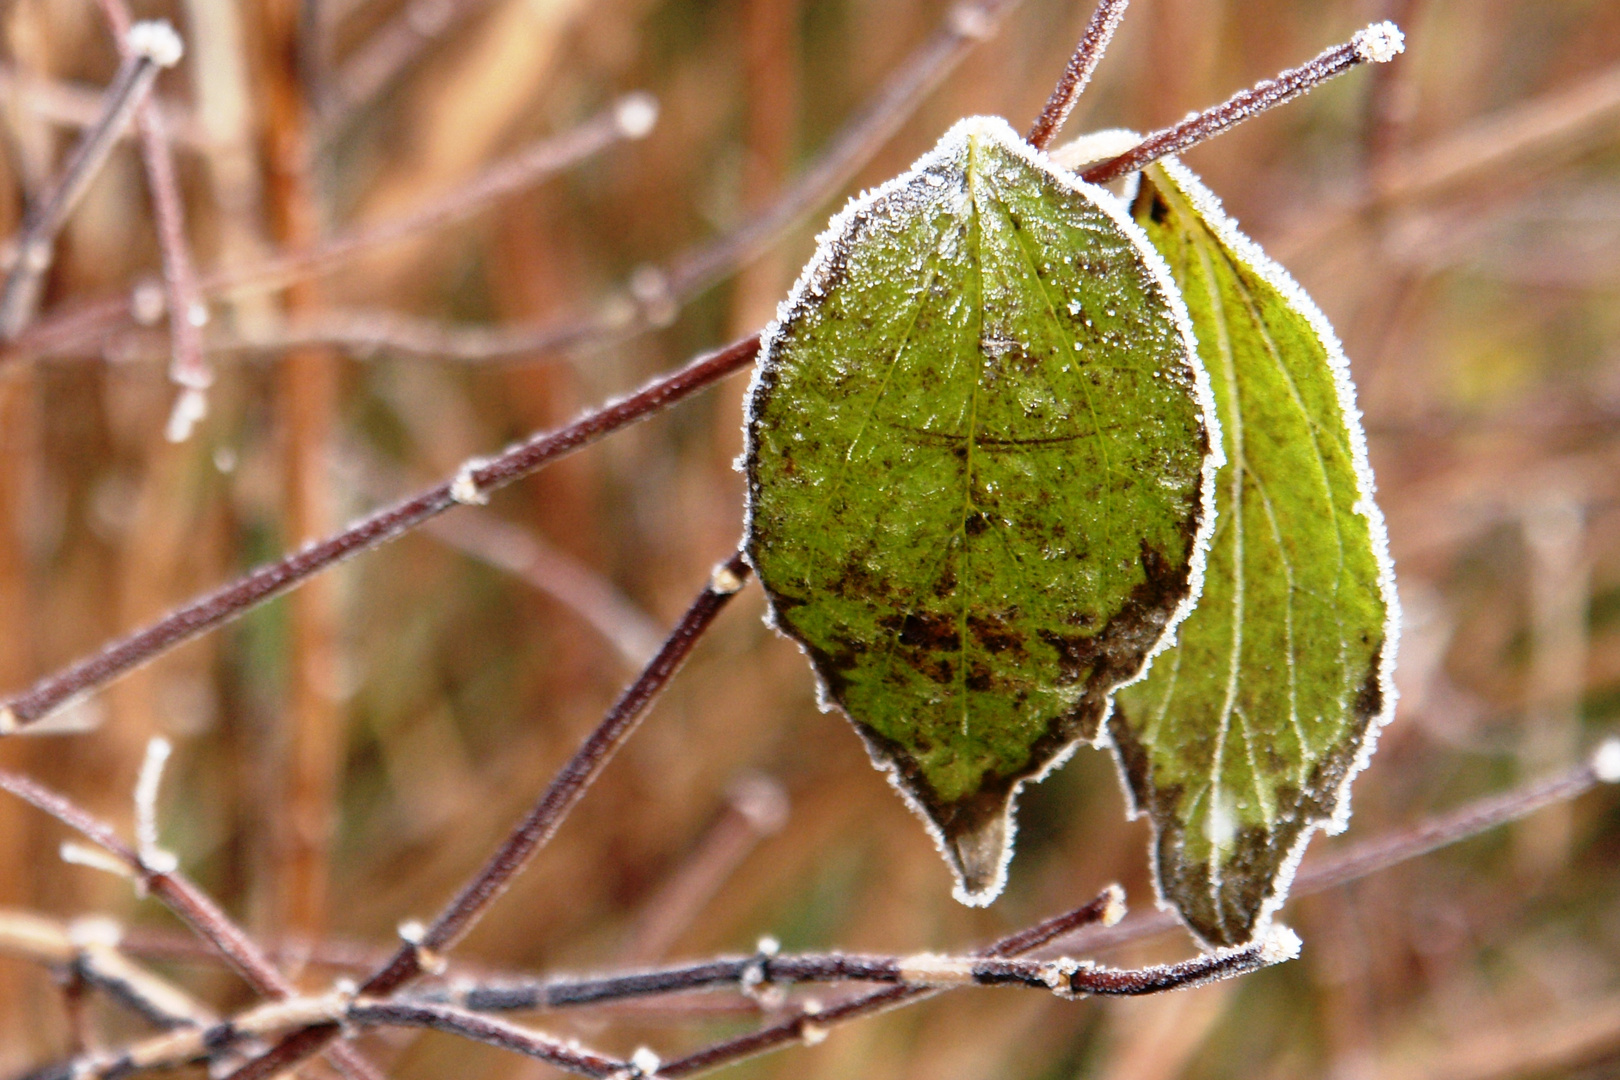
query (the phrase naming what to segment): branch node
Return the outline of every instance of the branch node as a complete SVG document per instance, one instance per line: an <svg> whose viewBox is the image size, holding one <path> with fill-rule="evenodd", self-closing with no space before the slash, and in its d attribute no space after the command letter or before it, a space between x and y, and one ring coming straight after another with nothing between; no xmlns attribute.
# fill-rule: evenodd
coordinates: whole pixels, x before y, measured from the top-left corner
<svg viewBox="0 0 1620 1080"><path fill-rule="evenodd" d="M1302 945L1301 940L1295 932L1283 925L1272 925L1266 932L1265 939L1260 943L1259 958L1262 966L1269 966L1298 958Z"/></svg>
<svg viewBox="0 0 1620 1080"><path fill-rule="evenodd" d="M786 1001L785 989L773 983L768 966L770 961L780 953L780 942L772 936L762 936L758 942L756 956L744 969L739 980L739 987L742 993L768 1011L778 1008Z"/></svg>
<svg viewBox="0 0 1620 1080"><path fill-rule="evenodd" d="M745 583L743 579L724 562L715 567L711 577L710 591L718 595L730 595L739 591Z"/></svg>
<svg viewBox="0 0 1620 1080"><path fill-rule="evenodd" d="M481 506L489 504L488 493L481 489L476 478L476 473L487 465L487 461L475 458L464 463L451 484L450 495L455 502L471 506Z"/></svg>
<svg viewBox="0 0 1620 1080"><path fill-rule="evenodd" d="M1093 969L1095 965L1088 961L1081 961L1071 958L1063 957L1043 965L1041 972L1041 979L1057 996L1066 1000L1073 1000L1086 995L1075 990L1073 986L1074 976L1080 971Z"/></svg>
<svg viewBox="0 0 1620 1080"><path fill-rule="evenodd" d="M206 418L208 410L207 397L202 388L197 386L185 386L176 398L165 427L164 436L170 444L179 444L188 440L196 425Z"/></svg>
<svg viewBox="0 0 1620 1080"><path fill-rule="evenodd" d="M159 282L148 280L136 283L131 292L130 305L131 318L140 326L153 326L164 316L167 306L166 294L163 285Z"/></svg>
<svg viewBox="0 0 1620 1080"><path fill-rule="evenodd" d="M817 999L807 999L802 1006L802 1014L799 1020L799 1037L805 1046L816 1046L827 1039L828 1029L826 1025L813 1022L812 1018L820 1015L822 1011L822 1004Z"/></svg>
<svg viewBox="0 0 1620 1080"><path fill-rule="evenodd" d="M1103 927L1110 927L1117 925L1128 912L1125 890L1118 883L1108 885L1104 891L1104 905L1102 913L1098 920Z"/></svg>
<svg viewBox="0 0 1620 1080"><path fill-rule="evenodd" d="M172 752L172 744L165 738L158 736L149 739L134 790L134 809L137 850L145 862L149 854L159 851L159 841L156 806L164 770Z"/></svg>
<svg viewBox="0 0 1620 1080"><path fill-rule="evenodd" d="M151 20L139 22L130 27L125 39L127 48L132 55L144 57L160 68L172 68L180 61L184 51L181 39L170 23L164 20Z"/></svg>
<svg viewBox="0 0 1620 1080"><path fill-rule="evenodd" d="M662 1060L658 1054L646 1046L636 1048L630 1059L633 1076L650 1080L657 1075L658 1071L662 1064Z"/></svg>
<svg viewBox="0 0 1620 1080"><path fill-rule="evenodd" d="M1591 768L1597 780L1610 784L1620 782L1620 738L1610 738L1601 743L1593 754L1591 760ZM4 718L0 716L0 732L4 731L3 722Z"/></svg>
<svg viewBox="0 0 1620 1080"><path fill-rule="evenodd" d="M425 926L421 921L412 919L401 923L397 929L398 936L412 951L418 968L423 972L430 975L442 975L447 968L449 962L443 955L423 944L427 931Z"/></svg>
<svg viewBox="0 0 1620 1080"><path fill-rule="evenodd" d="M83 916L70 921L67 930L69 941L78 949L94 947L117 948L123 939L123 928L117 921L105 916Z"/></svg>
<svg viewBox="0 0 1620 1080"><path fill-rule="evenodd" d="M1393 22L1385 21L1368 26L1354 35L1350 42L1356 53L1363 61L1373 63L1387 63L1404 51L1404 35Z"/></svg>
<svg viewBox="0 0 1620 1080"><path fill-rule="evenodd" d="M638 140L648 135L656 125L659 114L659 106L657 100L652 94L644 92L634 92L619 99L613 110L614 121L618 131L625 139Z"/></svg>

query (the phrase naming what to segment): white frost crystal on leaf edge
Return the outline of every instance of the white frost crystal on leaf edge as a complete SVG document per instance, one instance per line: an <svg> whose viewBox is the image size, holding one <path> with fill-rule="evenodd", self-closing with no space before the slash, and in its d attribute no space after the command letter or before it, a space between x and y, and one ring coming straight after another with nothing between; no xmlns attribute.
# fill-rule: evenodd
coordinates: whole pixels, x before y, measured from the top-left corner
<svg viewBox="0 0 1620 1080"><path fill-rule="evenodd" d="M1160 637L1134 678L1121 683L1116 690L1144 678L1154 658L1174 641L1176 627L1195 608L1201 594L1207 553L1214 534L1215 476L1225 462L1223 440L1215 408L1211 382L1199 356L1190 316L1167 264L1121 200L1105 188L1084 181L1045 152L1030 145L1001 117L977 116L960 120L904 173L851 199L816 239L816 251L777 310L776 317L761 334L756 366L745 397L744 448L737 461L740 468L753 456L754 404L762 381L765 359L771 355L786 327L800 311L820 304L827 269L841 253L842 237L855 222L873 216L873 207L888 197L899 195L929 169L962 153L971 137L990 140L1103 211L1130 241L1166 299L1194 375L1194 390L1209 444L1200 479L1201 505L1206 508L1193 539L1187 595L1171 614ZM1038 783L1073 756L1078 741L1055 756L1041 771L1015 784L1009 796L1007 842L998 869L982 892L968 893L958 879L952 896L967 906L987 906L1001 893L1015 848L1017 799L1025 784ZM893 762L868 743L868 755L924 826L955 875L947 839L925 809L905 788ZM824 713L839 709L817 672L817 703ZM769 598L764 620L773 629L791 638L809 660L808 649L782 629ZM1106 722L1113 705L1111 695L1094 746L1107 747ZM753 536L753 501L751 493L745 509L744 536Z"/></svg>

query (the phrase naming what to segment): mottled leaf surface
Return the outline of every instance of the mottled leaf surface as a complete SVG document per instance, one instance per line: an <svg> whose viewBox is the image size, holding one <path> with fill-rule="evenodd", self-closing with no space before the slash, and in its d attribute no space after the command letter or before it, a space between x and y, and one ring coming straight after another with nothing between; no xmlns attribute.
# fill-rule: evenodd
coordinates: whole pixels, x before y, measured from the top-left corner
<svg viewBox="0 0 1620 1080"><path fill-rule="evenodd" d="M1016 789L1096 732L1113 689L1135 676L1189 602L1201 558L1211 477L1208 396L1182 308L1163 266L1117 199L1053 167L999 120L963 120L908 173L853 202L833 223L766 336L750 399L746 461L749 483L748 554L769 595L776 625L806 647L829 697L854 721L877 762L933 826L966 902L987 903L1002 887Z"/></svg>
<svg viewBox="0 0 1620 1080"><path fill-rule="evenodd" d="M1225 946L1248 942L1283 899L1303 844L1317 825L1344 822L1350 777L1361 767L1393 699L1388 679L1393 657L1393 583L1345 360L1327 323L1299 288L1222 214L1217 200L1184 167L1171 161L1144 171L1132 212L1167 261L1188 306L1216 398L1226 459L1216 479L1216 523L1201 600L1144 680L1120 692L1108 724L1138 808L1149 814L1155 828L1155 863L1161 894L1206 943Z"/></svg>

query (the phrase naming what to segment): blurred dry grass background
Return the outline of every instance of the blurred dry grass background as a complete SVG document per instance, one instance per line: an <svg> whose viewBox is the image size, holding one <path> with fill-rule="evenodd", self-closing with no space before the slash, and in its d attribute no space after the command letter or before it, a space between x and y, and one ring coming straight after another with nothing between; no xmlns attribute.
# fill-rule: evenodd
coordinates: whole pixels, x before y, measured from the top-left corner
<svg viewBox="0 0 1620 1080"><path fill-rule="evenodd" d="M1294 271L1340 329L1356 371L1406 607L1399 714L1357 790L1350 839L1384 835L1441 808L1572 762L1620 716L1620 8L1604 0L1139 0L1069 128L1160 126L1390 15L1408 30L1406 57L1353 75L1187 155L1253 234ZM635 670L632 656L675 617L740 534L740 377L501 493L488 509L387 546L120 681L88 703L103 719L95 734L5 740L0 763L30 772L122 824L145 739L164 732L179 744L164 801L165 843L263 941L388 943L399 920L430 915L480 861ZM158 89L173 110L191 239L204 269L236 267L452 193L495 158L579 123L630 88L652 91L663 109L657 130L460 222L344 261L279 293L240 293L214 305L214 327L262 336L289 314L374 309L497 327L592 310L633 273L748 220L948 14L939 0L304 0L183 0L137 8L176 21L190 52ZM656 332L599 346L473 365L373 348L306 346L219 354L211 413L188 442L169 445L162 332L137 328L0 368L0 689L13 690L216 583L528 431L550 425L766 321L840 196ZM957 906L942 862L839 718L818 713L807 664L761 625L757 589L735 604L565 829L457 956L510 970L592 970L629 959L746 950L765 932L792 948L961 949L1083 900L1114 879L1149 905L1144 825L1125 822L1112 765L1089 750L1025 797L1009 892L989 911ZM741 1065L732 1076L1533 1078L1620 1074L1620 801L1602 794L1287 909L1307 945L1303 960L1238 981L1152 1000L1070 1004L1027 993L973 991L837 1031L826 1043ZM0 10L0 234L8 234L71 140L74 93L105 84L117 61L98 9L84 0L8 0ZM1026 0L859 174L863 186L897 173L959 115L1034 116L1091 10L1075 0ZM45 314L153 281L159 264L139 157L125 144L66 228ZM59 826L0 801L0 904L64 917L101 912L156 931L175 924L118 880L58 861ZM0 956L0 1072L64 1053L69 1035L60 992L40 969ZM547 1019L549 1027L623 1053L644 1042L670 1054L739 1027L737 1018L642 1012ZM539 1076L529 1064L438 1035L373 1044L396 1077ZM210 966L168 960L161 968L222 1007L245 1003L242 987ZM1187 955L1179 934L1104 959L1137 962ZM780 795L790 812L777 832L745 823ZM466 556L455 544L491 547L508 569ZM596 604L597 626L555 593Z"/></svg>

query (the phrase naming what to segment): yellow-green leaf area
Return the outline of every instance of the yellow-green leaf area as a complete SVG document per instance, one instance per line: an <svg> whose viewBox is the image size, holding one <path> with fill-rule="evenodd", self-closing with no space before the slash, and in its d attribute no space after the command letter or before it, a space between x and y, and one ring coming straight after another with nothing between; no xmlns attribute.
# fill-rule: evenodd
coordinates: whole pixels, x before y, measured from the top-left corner
<svg viewBox="0 0 1620 1080"><path fill-rule="evenodd" d="M1136 674L1188 600L1204 509L1207 403L1186 323L1163 266L1117 200L1049 164L999 120L962 121L907 174L856 201L834 221L763 343L748 420L749 555L770 597L775 624L805 646L831 699L853 720L876 760L935 828L967 902L986 902L1000 889L1016 788L1096 732L1113 689Z"/></svg>
<svg viewBox="0 0 1620 1080"><path fill-rule="evenodd" d="M1347 786L1386 711L1387 637L1392 581L1343 357L1327 325L1297 286L1224 217L1215 198L1180 164L1168 163L1144 171L1132 212L1164 257L1185 298L1216 400L1226 460L1216 477L1216 520L1201 599L1144 680L1120 692L1108 724L1138 808L1149 813L1155 827L1155 868L1161 892L1206 943L1225 946L1248 941L1283 898L1297 858L1313 828L1346 813Z"/></svg>

